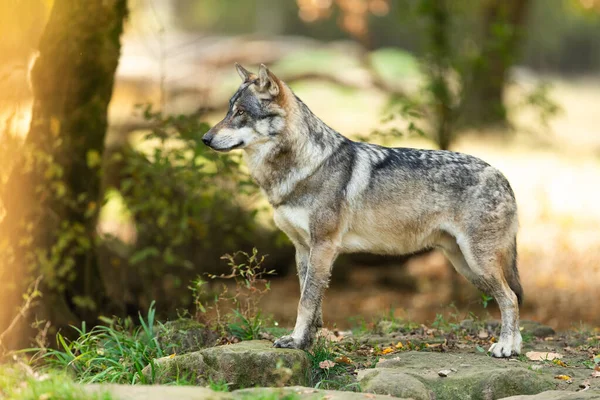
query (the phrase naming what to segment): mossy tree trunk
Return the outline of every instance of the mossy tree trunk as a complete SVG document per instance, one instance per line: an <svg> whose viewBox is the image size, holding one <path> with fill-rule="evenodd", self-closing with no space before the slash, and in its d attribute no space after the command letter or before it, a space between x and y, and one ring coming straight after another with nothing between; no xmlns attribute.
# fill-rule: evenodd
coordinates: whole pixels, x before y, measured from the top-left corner
<svg viewBox="0 0 600 400"><path fill-rule="evenodd" d="M468 76L463 77L466 85L463 109L464 124L477 126L496 125L504 126L507 122L507 116L504 99L504 92L509 68L513 65L518 55L519 45L523 36L524 25L531 0L484 0L482 8L482 31L481 50L477 56L472 62L471 68L467 69Z"/></svg>
<svg viewBox="0 0 600 400"><path fill-rule="evenodd" d="M95 251L96 245L96 224L101 202L100 165L107 126L107 111L113 89L114 77L120 54L120 38L127 13L126 0L55 0L49 19L39 45L39 55L31 74L34 99L30 130L22 153L1 195L6 214L0 225L0 265L0 278L7 289L1 292L0 331L13 316L25 282L33 276L43 275L43 315L57 327L94 318L94 312L104 299Z"/></svg>

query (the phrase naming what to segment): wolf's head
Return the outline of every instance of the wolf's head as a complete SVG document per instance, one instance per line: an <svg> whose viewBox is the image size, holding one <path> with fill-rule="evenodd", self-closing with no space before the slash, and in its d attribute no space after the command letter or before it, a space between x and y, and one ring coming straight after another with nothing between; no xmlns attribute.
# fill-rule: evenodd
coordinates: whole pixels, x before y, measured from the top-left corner
<svg viewBox="0 0 600 400"><path fill-rule="evenodd" d="M279 140L278 136L283 132L286 124L285 118L287 114L285 102L290 92L288 88L272 73L268 70L266 66L261 64L257 75L248 71L237 63L236 68L243 82L229 101L229 109L224 119L207 132L202 138L203 142L214 150L226 152L234 149L253 148L269 142L275 142Z"/></svg>

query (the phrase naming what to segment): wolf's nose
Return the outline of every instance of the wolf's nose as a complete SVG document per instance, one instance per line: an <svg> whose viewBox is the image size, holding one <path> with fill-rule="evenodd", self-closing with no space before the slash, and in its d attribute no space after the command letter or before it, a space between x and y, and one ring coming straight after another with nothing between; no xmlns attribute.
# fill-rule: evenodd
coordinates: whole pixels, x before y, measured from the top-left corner
<svg viewBox="0 0 600 400"><path fill-rule="evenodd" d="M209 145L211 141L211 138L207 138L206 136L203 136L202 141L205 145Z"/></svg>

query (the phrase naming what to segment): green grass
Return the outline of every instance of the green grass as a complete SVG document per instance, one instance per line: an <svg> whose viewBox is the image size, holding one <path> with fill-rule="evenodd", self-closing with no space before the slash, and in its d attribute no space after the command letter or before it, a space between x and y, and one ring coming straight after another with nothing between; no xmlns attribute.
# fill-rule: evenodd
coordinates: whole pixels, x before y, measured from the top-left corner
<svg viewBox="0 0 600 400"><path fill-rule="evenodd" d="M72 374L78 383L126 383L130 384L141 383L153 383L155 374L153 359L165 356L156 338L155 325L155 310L153 302L145 320L140 314L140 326L134 328L130 319L122 321L114 319L107 319L103 321L109 325L97 325L88 332L84 323L81 328L74 328L79 336L74 340L70 340L61 334L57 334L58 349L52 349L41 356L43 362L51 369L57 369ZM142 373L142 369L148 365L152 366L149 378Z"/></svg>
<svg viewBox="0 0 600 400"><path fill-rule="evenodd" d="M335 363L334 367L326 368L322 368L320 364L326 361L330 361L334 362L338 357L342 355L332 342L323 337L318 337L310 352L307 352L311 365L310 375L309 379L312 386L318 389L327 389L353 391L360 391L360 386L352 378L352 377L343 365L339 363Z"/></svg>
<svg viewBox="0 0 600 400"><path fill-rule="evenodd" d="M111 400L112 396L107 393L101 393L93 394L85 393L82 388L76 385L71 378L64 373L59 373L52 371L42 375L32 373L21 366L13 365L0 366L0 398L14 400Z"/></svg>

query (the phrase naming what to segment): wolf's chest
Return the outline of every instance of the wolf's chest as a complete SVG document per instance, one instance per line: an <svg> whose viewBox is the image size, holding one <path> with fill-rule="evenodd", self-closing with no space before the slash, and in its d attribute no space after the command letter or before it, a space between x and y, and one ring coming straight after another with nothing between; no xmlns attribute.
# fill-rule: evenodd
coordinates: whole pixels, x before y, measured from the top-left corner
<svg viewBox="0 0 600 400"><path fill-rule="evenodd" d="M274 220L277 226L288 235L292 241L307 245L310 243L310 229L309 210L305 208L286 206L280 206L275 211L274 216Z"/></svg>

